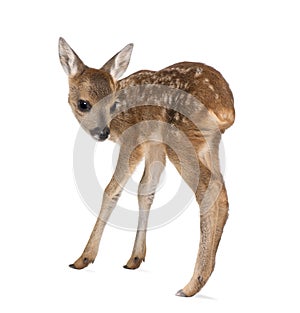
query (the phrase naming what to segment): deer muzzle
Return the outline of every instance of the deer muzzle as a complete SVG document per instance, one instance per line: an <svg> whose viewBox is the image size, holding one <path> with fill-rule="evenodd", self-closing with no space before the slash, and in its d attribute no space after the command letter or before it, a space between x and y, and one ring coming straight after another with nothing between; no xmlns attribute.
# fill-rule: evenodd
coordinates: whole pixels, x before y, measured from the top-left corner
<svg viewBox="0 0 300 313"><path fill-rule="evenodd" d="M107 139L110 133L110 129L106 126L102 129L98 127L97 127L91 130L90 133L93 138L98 141L103 141Z"/></svg>

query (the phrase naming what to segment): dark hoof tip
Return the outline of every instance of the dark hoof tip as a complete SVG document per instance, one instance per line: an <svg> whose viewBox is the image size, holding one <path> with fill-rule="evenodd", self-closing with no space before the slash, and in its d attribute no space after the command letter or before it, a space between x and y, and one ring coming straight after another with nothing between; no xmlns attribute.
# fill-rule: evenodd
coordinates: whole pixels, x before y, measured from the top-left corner
<svg viewBox="0 0 300 313"><path fill-rule="evenodd" d="M126 265L124 265L123 268L130 270L134 270L136 268L132 268Z"/></svg>
<svg viewBox="0 0 300 313"><path fill-rule="evenodd" d="M182 289L180 290L176 293L176 296L184 297L188 297L187 296L183 291Z"/></svg>
<svg viewBox="0 0 300 313"><path fill-rule="evenodd" d="M70 264L69 267L75 269L76 269L76 268L74 264Z"/></svg>

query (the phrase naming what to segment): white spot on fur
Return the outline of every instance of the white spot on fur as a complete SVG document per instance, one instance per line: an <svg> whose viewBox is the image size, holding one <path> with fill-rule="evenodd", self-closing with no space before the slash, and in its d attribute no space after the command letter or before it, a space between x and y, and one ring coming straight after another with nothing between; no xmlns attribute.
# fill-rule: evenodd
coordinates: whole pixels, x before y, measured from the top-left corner
<svg viewBox="0 0 300 313"><path fill-rule="evenodd" d="M189 68L181 67L172 67L170 68L164 69L164 71L176 71L180 73L180 74L184 74L192 70L194 68L192 67L187 67Z"/></svg>
<svg viewBox="0 0 300 313"><path fill-rule="evenodd" d="M177 111L174 115L174 118L177 122L179 120L180 116L178 112Z"/></svg>
<svg viewBox="0 0 300 313"><path fill-rule="evenodd" d="M195 78L196 78L200 76L202 74L203 70L202 68L198 68L196 69Z"/></svg>
<svg viewBox="0 0 300 313"><path fill-rule="evenodd" d="M209 84L208 86L213 92L214 90L214 89L213 85Z"/></svg>

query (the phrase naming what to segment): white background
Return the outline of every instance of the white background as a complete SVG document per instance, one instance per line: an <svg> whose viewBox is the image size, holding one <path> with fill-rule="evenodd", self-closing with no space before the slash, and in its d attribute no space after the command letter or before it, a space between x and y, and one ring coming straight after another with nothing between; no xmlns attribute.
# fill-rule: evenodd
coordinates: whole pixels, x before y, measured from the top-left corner
<svg viewBox="0 0 300 313"><path fill-rule="evenodd" d="M3 1L0 6L1 56L0 62L1 92L1 163L0 260L1 312L161 312L249 312L276 311L299 312L299 173L299 55L299 4L295 1L146 1L28 1ZM144 68L159 69L179 61L189 60L207 63L220 70L230 84L235 97L236 124L223 135L226 157L226 182L230 200L230 215L218 253L215 272L200 294L192 298L175 298L174 293L188 282L192 274L199 237L198 209L194 201L178 219L165 227L149 232L147 258L139 270L129 271L122 268L130 256L135 234L111 227L106 228L96 262L84 271L73 271L66 266L80 255L96 219L82 204L74 182L72 165L73 145L79 127L67 104L67 79L58 61L57 40L62 35L89 66L98 67L129 42L135 42L135 47L127 74ZM97 147L98 170L111 168L112 143L105 142ZM107 173L98 173L101 183L108 180ZM166 175L176 175L169 165ZM126 194L121 202L126 204ZM166 190L164 198L169 196Z"/></svg>

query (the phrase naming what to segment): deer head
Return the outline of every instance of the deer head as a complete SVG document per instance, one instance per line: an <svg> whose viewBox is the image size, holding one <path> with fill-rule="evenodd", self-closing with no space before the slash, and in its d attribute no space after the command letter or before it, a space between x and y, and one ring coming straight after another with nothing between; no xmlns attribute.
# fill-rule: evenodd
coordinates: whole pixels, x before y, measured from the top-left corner
<svg viewBox="0 0 300 313"><path fill-rule="evenodd" d="M114 109L116 86L116 82L124 73L128 66L133 48L133 44L129 44L114 56L99 69L91 68L85 65L74 51L63 38L59 38L59 57L62 66L69 79L69 94L68 101L76 118L84 129L96 140L102 141L108 138L110 131L109 125L110 121L110 115Z"/></svg>

